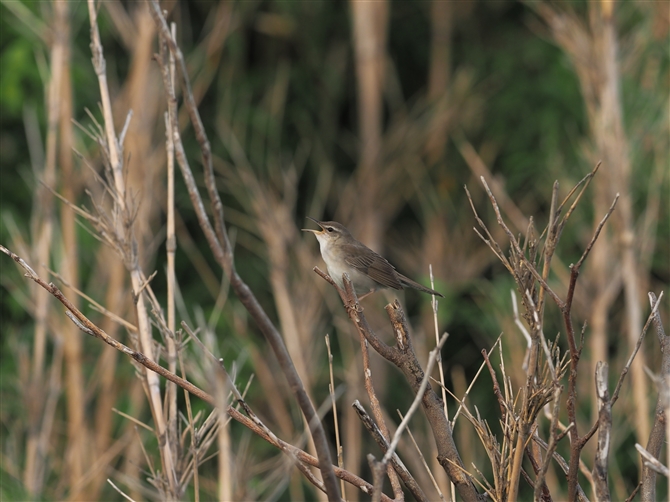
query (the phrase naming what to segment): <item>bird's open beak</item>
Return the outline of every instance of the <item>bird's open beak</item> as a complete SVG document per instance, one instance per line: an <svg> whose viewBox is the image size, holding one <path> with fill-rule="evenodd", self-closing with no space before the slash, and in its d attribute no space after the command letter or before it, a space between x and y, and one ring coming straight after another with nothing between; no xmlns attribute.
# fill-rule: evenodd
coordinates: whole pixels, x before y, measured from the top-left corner
<svg viewBox="0 0 670 502"><path fill-rule="evenodd" d="M322 224L322 223L315 219L308 216L307 219L311 220L317 224L321 227L321 230L309 229L300 229L303 231L313 232L315 234L320 234L324 232L325 230Z"/></svg>

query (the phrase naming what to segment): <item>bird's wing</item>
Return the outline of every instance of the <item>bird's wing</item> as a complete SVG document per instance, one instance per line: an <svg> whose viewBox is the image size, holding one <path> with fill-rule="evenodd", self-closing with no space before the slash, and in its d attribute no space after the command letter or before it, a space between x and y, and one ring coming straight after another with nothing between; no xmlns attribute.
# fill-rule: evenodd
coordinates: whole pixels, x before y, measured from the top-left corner
<svg viewBox="0 0 670 502"><path fill-rule="evenodd" d="M364 253L360 253L360 249L356 246L352 246L346 245L343 250L346 256L345 260L347 264L384 286L396 289L402 289L402 285L395 269L386 259L369 249Z"/></svg>

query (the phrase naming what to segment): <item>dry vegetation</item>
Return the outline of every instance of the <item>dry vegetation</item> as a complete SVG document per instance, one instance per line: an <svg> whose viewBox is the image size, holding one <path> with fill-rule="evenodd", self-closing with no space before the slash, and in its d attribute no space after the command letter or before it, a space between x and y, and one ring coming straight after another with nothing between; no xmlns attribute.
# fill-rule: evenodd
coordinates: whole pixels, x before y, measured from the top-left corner
<svg viewBox="0 0 670 502"><path fill-rule="evenodd" d="M281 136L269 122L256 129L226 94L213 131L205 128L199 107L215 76L228 35L242 23L241 5L222 1L215 8L193 62L180 49L177 26L154 0L126 9L119 3L88 3L92 58L101 109L79 114L72 109L70 4L55 1L48 36L47 130L30 231L12 227L12 242L0 246L32 283L13 276L8 288L35 320L30 343L14 343L23 421L3 422L3 475L19 480L25 497L38 499L227 500L487 500L653 500L670 491L659 482L669 474L662 456L670 407L670 350L662 319L667 300L650 275L662 197L667 129L651 136L657 158L643 211L635 210L631 145L622 120L618 44L611 3L590 3L587 22L565 6L529 1L539 30L565 51L579 79L589 126L585 158L594 168L579 181L547 189L546 225L523 211L488 167L487 152L477 151L456 123L478 113L483 107L466 71L453 71L448 62L453 9L448 2L432 2L432 55L427 96L411 106L401 100L386 51L389 2L350 3L360 139L355 172L343 179L323 145L306 137L288 160L282 156ZM464 284L502 265L514 281L510 306L497 316L503 333L481 353L478 371L443 364L454 350L446 333L436 300L413 318L396 298L382 309L382 293L360 303L347 279L343 290L313 264L320 263L311 239L302 239L297 222L303 204L314 217L329 209L372 247L379 248L400 211L412 205L428 231L424 239L406 239L397 260L401 268L417 276L429 268L438 281ZM459 218L448 219L441 207L449 175L439 173L449 136L472 172ZM98 22L108 15L131 59L125 83L110 82ZM286 106L289 68L280 65L263 101L265 116L280 122ZM561 240L571 224L584 223L575 260ZM301 194L307 162L320 165L312 196ZM77 222L101 243L94 256L80 246ZM635 456L640 451L638 478L622 480L623 459ZM275 33L288 29L281 17L259 17L258 28ZM264 284L252 284L243 272L262 260ZM181 282L199 281L200 298L184 297ZM617 353L610 356L611 333L626 333ZM640 36L625 57L633 58L650 42ZM12 13L28 24L33 14L14 5ZM189 277L177 278L178 260L188 260ZM165 253L165 269L155 267L157 253ZM339 336L324 338L330 322ZM652 325L657 337L644 337Z"/></svg>

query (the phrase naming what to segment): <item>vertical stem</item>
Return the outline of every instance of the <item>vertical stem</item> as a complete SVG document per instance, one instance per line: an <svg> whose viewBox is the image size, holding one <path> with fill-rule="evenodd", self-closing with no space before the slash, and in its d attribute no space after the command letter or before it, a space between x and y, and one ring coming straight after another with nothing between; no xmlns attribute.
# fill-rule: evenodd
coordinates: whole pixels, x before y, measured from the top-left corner
<svg viewBox="0 0 670 502"><path fill-rule="evenodd" d="M115 190L115 218L117 237L125 246L124 262L130 273L134 297L136 298L136 310L139 333L140 350L150 359L154 360L154 347L149 318L143 291L144 281L139 264L139 259L136 253L136 245L132 231L132 222L126 202L126 193L120 144L115 133L111 100L106 75L106 66L97 21L97 7L94 0L88 0L88 4L91 32L92 61L99 83L106 138L106 150L113 173ZM156 431L164 472L168 481L170 498L177 498L177 483L172 454L168 444L166 419L163 408L159 378L157 374L145 368L144 372L151 411L156 427Z"/></svg>
<svg viewBox="0 0 670 502"><path fill-rule="evenodd" d="M329 391L331 399L333 413L336 442L338 466L342 469L344 468L339 428L339 421L337 413L337 405L335 395L333 368L333 357L331 351L329 334L326 334L325 339L327 348L329 367L329 374L330 378ZM346 500L345 483L343 479L340 479L340 486L342 498Z"/></svg>
<svg viewBox="0 0 670 502"><path fill-rule="evenodd" d="M610 501L610 494L608 486L608 477L607 473L609 452L611 444L611 429L612 425L611 402L608 390L608 364L599 361L596 366L596 386L599 405L599 413L598 420L599 424L598 435L597 449L592 473L595 486L596 501L601 502Z"/></svg>
<svg viewBox="0 0 670 502"><path fill-rule="evenodd" d="M430 62L428 90L428 98L436 103L436 112L433 118L434 124L430 132L426 145L426 150L429 163L435 163L442 157L448 144L447 137L447 123L444 113L440 113L445 107L444 98L448 92L451 74L451 53L452 21L454 2L439 0L432 0L431 7L431 35Z"/></svg>
<svg viewBox="0 0 670 502"><path fill-rule="evenodd" d="M359 226L359 234L363 236L364 242L374 248L378 248L383 234L383 217L378 208L381 170L380 165L380 155L382 144L383 100L388 14L388 0L373 1L375 2L351 0L352 23L354 54L356 70L358 115L360 143L359 162L356 179L356 219ZM340 204L344 220L352 220L351 210L354 204Z"/></svg>
<svg viewBox="0 0 670 502"><path fill-rule="evenodd" d="M366 339L363 333L359 329L359 334L363 364L363 370L365 386L369 397L372 411L378 426L385 440L389 445L391 440L387 425L386 425L379 401L374 390L372 379L372 372L370 367L369 352ZM388 463L386 470L392 487L394 492L395 499L402 501L404 497L398 476L392 466ZM378 482L383 483L383 476ZM353 301L357 303L357 299L351 299ZM374 485L377 486L377 481Z"/></svg>
<svg viewBox="0 0 670 502"><path fill-rule="evenodd" d="M166 342L168 357L168 368L172 373L176 373L177 363L177 351L174 337L176 328L175 313L175 258L177 243L175 232L174 187L174 146L170 114L165 112L166 128L167 178L167 240L166 244L167 258L167 326L169 331ZM171 382L166 383L168 425L169 429L169 441L174 455L178 456L179 439L177 433L178 418L177 395L177 385ZM175 64L173 55L168 50L163 51L169 55L169 71L173 89L175 80ZM176 39L176 25L172 23L172 34Z"/></svg>
<svg viewBox="0 0 670 502"><path fill-rule="evenodd" d="M69 495L71 500L90 498L91 494L87 491L88 486L81 483L88 460L89 453L95 454L88 445L89 435L85 417L86 403L82 362L82 336L78 329L67 320L60 331L64 339L63 349L66 386L68 444L66 458L68 458L69 485L72 489ZM73 173L72 151L73 145L72 120L72 94L70 74L71 55L70 44L71 33L69 18L69 1L53 1L55 43L61 46L62 54L59 93L59 122L60 136L58 157L62 175L61 190L63 197L73 202L76 198L77 177ZM79 288L78 260L75 214L67 205L61 205L62 252L61 271L73 288ZM79 305L76 296L74 304Z"/></svg>
<svg viewBox="0 0 670 502"><path fill-rule="evenodd" d="M65 54L64 34L62 28L62 18L55 12L56 21L53 28L53 40L50 49L50 79L46 90L47 100L47 121L45 162L42 173L36 173L46 185L38 188L34 202L35 209L33 222L32 243L34 250L33 260L40 264L50 264L51 248L53 237L53 197L49 189L55 187L58 144L58 127L61 110L60 103ZM41 288L33 286L33 294L35 325L32 366L26 402L29 419L26 459L23 481L29 494L36 497L40 495L43 489L45 464L48 449L46 442L49 438L39 433L44 424L39 421L43 414L46 355L48 330L49 294Z"/></svg>

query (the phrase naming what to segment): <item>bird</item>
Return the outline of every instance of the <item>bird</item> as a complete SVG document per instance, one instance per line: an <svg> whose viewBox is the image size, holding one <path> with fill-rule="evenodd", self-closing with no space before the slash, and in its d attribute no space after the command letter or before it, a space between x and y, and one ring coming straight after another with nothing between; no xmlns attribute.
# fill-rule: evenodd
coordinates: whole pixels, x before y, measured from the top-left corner
<svg viewBox="0 0 670 502"><path fill-rule="evenodd" d="M306 217L319 225L320 230L310 229L301 230L314 233L319 243L321 255L327 266L329 274L339 287L343 288L343 273L347 273L357 294L362 295L359 300L381 288L392 288L398 290L409 288L440 297L445 297L438 292L420 284L399 273L389 261L354 238L345 226L335 221L320 221L313 218Z"/></svg>

